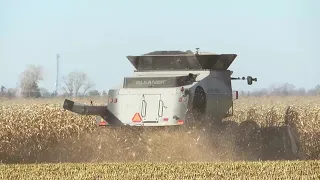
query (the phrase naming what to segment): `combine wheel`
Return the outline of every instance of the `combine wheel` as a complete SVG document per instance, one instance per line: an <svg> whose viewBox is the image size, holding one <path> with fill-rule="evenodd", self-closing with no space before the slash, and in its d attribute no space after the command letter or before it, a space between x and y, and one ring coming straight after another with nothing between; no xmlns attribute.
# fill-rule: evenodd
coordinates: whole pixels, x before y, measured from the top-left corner
<svg viewBox="0 0 320 180"><path fill-rule="evenodd" d="M226 120L221 122L220 131L220 135L221 133L223 137L224 136L233 137L234 138L236 134L234 133L236 132L238 127L238 123L234 121L228 120Z"/></svg>
<svg viewBox="0 0 320 180"><path fill-rule="evenodd" d="M260 128L258 124L254 121L250 120L248 120L241 122L239 126L236 133L236 147L240 155L245 155L244 156L243 158L251 160L256 160L260 158Z"/></svg>
<svg viewBox="0 0 320 180"><path fill-rule="evenodd" d="M197 126L198 125L202 125L206 124L206 118L205 114L206 110L206 103L207 99L206 98L206 94L203 88L199 86L195 89L194 99L193 97L193 99L191 111L190 113L192 114L193 124Z"/></svg>

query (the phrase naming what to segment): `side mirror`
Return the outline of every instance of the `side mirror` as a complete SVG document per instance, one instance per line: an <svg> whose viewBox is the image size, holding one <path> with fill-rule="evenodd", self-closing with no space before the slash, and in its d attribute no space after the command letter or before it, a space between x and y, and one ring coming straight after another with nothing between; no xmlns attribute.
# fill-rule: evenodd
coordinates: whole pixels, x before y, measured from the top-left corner
<svg viewBox="0 0 320 180"><path fill-rule="evenodd" d="M257 82L257 78L252 78L251 76L247 76L247 81L248 85L252 85L253 80L254 81Z"/></svg>

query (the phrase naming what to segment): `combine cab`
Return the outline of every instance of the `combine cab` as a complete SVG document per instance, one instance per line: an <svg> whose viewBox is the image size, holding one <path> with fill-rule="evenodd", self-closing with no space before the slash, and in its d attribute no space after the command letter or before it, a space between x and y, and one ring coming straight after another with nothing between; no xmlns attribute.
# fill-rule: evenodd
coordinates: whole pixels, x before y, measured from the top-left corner
<svg viewBox="0 0 320 180"><path fill-rule="evenodd" d="M199 53L198 49L195 53L191 51L157 51L139 56L126 56L135 68L134 76L124 78L122 88L109 90L108 97L108 106L88 106L74 103L73 101L66 99L63 106L64 109L83 115L97 115L97 124L100 126L131 126L129 127L137 126L145 128L150 127L174 127L185 126L190 127L194 126L211 127L232 127L232 133L236 133L236 142L237 146L240 151L253 151L258 154L259 159L297 159L299 154L298 140L293 134L291 129L288 124L278 127L260 128L256 122L252 121L246 121L239 124L222 120L233 115L233 101L238 98L238 91L232 91L232 86L231 81L236 80L246 80L249 86L258 79L250 77L237 78L231 77L233 72L228 69L238 55L234 54ZM271 152L278 152L270 155L270 148L277 148ZM274 146L273 141L275 137L278 143Z"/></svg>

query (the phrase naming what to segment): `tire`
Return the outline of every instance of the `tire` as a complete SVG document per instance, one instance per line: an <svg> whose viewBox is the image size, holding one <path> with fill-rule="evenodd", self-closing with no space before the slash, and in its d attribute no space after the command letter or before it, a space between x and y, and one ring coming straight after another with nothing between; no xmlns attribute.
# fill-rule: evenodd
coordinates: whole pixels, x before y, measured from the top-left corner
<svg viewBox="0 0 320 180"><path fill-rule="evenodd" d="M191 107L189 114L188 112L189 119L192 119L191 122L196 125L203 125L207 124L206 119L206 96L205 92L202 87L198 86L195 90L195 92L192 104L192 109Z"/></svg>
<svg viewBox="0 0 320 180"><path fill-rule="evenodd" d="M225 120L227 121L222 121L222 131L229 133L233 133L237 131L238 127L239 126L237 122L229 120Z"/></svg>

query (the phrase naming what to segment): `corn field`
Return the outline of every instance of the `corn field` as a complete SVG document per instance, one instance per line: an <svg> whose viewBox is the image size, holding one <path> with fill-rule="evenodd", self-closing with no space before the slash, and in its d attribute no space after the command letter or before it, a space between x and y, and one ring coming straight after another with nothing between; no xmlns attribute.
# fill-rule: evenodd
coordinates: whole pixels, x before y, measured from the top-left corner
<svg viewBox="0 0 320 180"><path fill-rule="evenodd" d="M91 116L80 116L62 109L63 98L59 100L6 100L1 102L0 107L0 160L4 163L23 163L46 162L79 162L122 161L139 160L143 161L160 160L177 160L181 161L186 160L190 161L205 160L209 159L205 156L211 153L212 149L206 149L205 145L199 145L197 140L188 135L180 135L179 132L158 134L154 133L146 138L140 136L136 136L133 132L126 130L119 133L112 129L103 129L101 132L95 124L95 117ZM302 146L306 159L320 159L320 123L318 119L320 105L318 97L261 97L259 98L245 98L237 100L234 105L234 115L231 119L234 121L239 122L249 119L255 120L262 126L267 126L276 125L283 122L289 105L296 116L294 120L299 130ZM219 160L218 156L214 159Z"/></svg>
<svg viewBox="0 0 320 180"><path fill-rule="evenodd" d="M319 161L295 161L291 162L285 161L273 161L269 162L246 162L224 163L143 163L139 162L133 163L102 163L58 164L39 164L17 165L0 165L0 178L8 180L11 179L30 179L34 180L39 179L58 179L65 180L80 179L84 180L119 179L164 179L168 180L187 179L197 179L201 180L212 179L228 179L232 180L237 179L263 179L267 180L274 179L320 179L320 165Z"/></svg>

